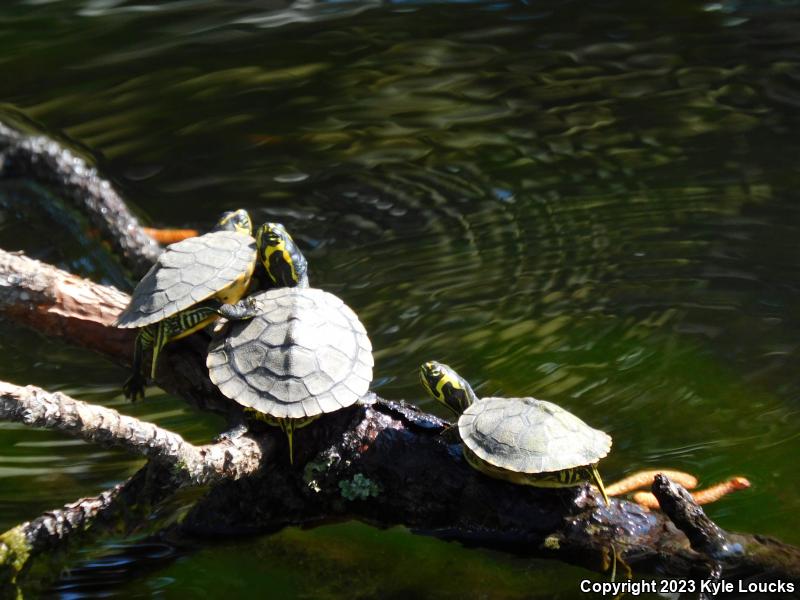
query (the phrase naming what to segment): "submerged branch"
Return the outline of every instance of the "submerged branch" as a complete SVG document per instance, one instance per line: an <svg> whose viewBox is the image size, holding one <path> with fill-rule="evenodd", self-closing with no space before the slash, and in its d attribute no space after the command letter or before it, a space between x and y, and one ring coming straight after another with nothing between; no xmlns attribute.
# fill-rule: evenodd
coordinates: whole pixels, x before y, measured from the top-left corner
<svg viewBox="0 0 800 600"><path fill-rule="evenodd" d="M85 161L45 136L26 136L0 123L0 178L24 177L52 187L66 200L70 202L91 220L92 224L100 231L104 238L137 274L142 275L153 263L161 252L159 245L144 232L138 220L130 211L125 203L107 180L101 178L95 169L87 165Z"/></svg>
<svg viewBox="0 0 800 600"><path fill-rule="evenodd" d="M235 481L258 472L272 451L270 438L257 440L248 434L197 447L185 441L180 435L108 408L79 401L58 392L52 393L33 386L22 387L0 381L0 419L58 431L104 446L114 446L151 460L135 477L94 497L81 499L11 529L0 536L0 597L5 589L19 591L31 582L20 581L20 576L32 568L39 557L48 553L45 563L54 567L49 574L56 572L70 549L85 541L90 530L97 535L122 526L125 530L133 528L147 519L152 508L181 487L213 484L223 480Z"/></svg>
<svg viewBox="0 0 800 600"><path fill-rule="evenodd" d="M69 560L70 553L93 538L110 533L127 534L137 529L149 518L157 505L176 491L180 481L166 469L154 463L148 463L129 479L93 497L83 498L23 523L0 535L0 597L19 597L30 591L37 594L46 586Z"/></svg>

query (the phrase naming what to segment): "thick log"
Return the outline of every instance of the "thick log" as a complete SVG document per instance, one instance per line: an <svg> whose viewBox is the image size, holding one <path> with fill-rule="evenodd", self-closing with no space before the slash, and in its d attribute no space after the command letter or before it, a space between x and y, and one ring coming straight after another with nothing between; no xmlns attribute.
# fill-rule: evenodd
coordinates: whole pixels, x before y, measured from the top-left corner
<svg viewBox="0 0 800 600"><path fill-rule="evenodd" d="M27 257L0 250L0 309L5 315L46 335L63 338L111 357L121 357L132 351L133 332L118 329L111 326L114 319L126 304L130 297L112 287L100 286L87 286L84 279Z"/></svg>
<svg viewBox="0 0 800 600"><path fill-rule="evenodd" d="M647 511L634 503L616 499L606 508L595 490L587 485L558 491L521 487L487 478L471 469L464 460L459 445L443 433L444 421L408 406L368 396L356 406L325 417L295 433L295 467L289 466L285 441L273 427L252 425L253 440L278 439L277 456L254 475L218 484L196 505L184 522L187 533L215 535L270 531L285 525L354 518L380 526L405 525L418 531L455 540L554 558L600 571L609 568L612 544L617 556L640 573L656 573L670 577L700 577L710 573L709 557L692 549L688 538L664 513ZM748 573L800 583L800 549L758 536L728 534L744 551L717 558L717 574L722 579ZM165 365L171 382L192 378L175 388L192 390L196 396L212 388L204 368L204 354L175 344L172 354L183 358ZM231 415L237 414L235 404L210 402ZM101 286L82 279L81 284L102 297ZM0 304L0 314L17 315L7 301ZM25 273L16 273L13 281L21 285L30 280ZM130 356L127 352L110 358L126 364ZM87 319L105 319L108 315L95 315ZM22 299L19 292L4 297ZM75 320L74 327L82 327L83 320ZM56 303L57 293L46 296ZM53 269L40 263L35 268ZM32 262L17 262L22 268ZM58 327L47 331L58 334Z"/></svg>
<svg viewBox="0 0 800 600"><path fill-rule="evenodd" d="M39 261L0 249L0 313L45 335L59 338L104 355L116 363L127 367L131 365L136 331L112 327L114 320L129 302L129 296L111 287L93 284L89 281ZM204 360L207 350L207 339L201 334L168 346L161 354L157 382L163 389L180 396L195 406L227 416L233 421L241 421L241 409L221 394L208 378Z"/></svg>
<svg viewBox="0 0 800 600"><path fill-rule="evenodd" d="M100 177L96 169L89 166L84 160L47 137L41 136L27 136L0 123L0 178L25 178L36 181L57 191L60 197L69 202L89 218L105 240L137 275L143 275L162 251L160 246L144 232L139 221L131 212L109 181Z"/></svg>

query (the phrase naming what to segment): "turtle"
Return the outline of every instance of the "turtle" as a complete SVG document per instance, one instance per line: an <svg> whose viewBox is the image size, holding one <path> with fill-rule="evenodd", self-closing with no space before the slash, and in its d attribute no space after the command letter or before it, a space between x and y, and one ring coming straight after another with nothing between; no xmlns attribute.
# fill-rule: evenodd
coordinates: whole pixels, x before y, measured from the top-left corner
<svg viewBox="0 0 800 600"><path fill-rule="evenodd" d="M590 427L575 415L553 403L529 397L496 397L478 398L468 382L447 365L432 360L420 366L420 378L424 387L433 397L459 416L457 425L465 459L474 468L488 476L518 484L540 487L568 487L591 481L598 487L606 505L610 502L595 464L609 453L612 438L604 432Z"/></svg>
<svg viewBox="0 0 800 600"><path fill-rule="evenodd" d="M169 245L136 287L128 305L114 323L119 328L140 328L135 345L132 376L123 385L125 396L135 400L144 396L144 385L146 381L141 372L143 351L152 347L153 352L149 378L154 378L160 351L166 343L182 338L205 327L218 318L220 306L238 302L247 291L256 265L269 259L283 241L283 236L274 234L275 224L267 223L259 228L255 240L252 236L252 223L248 213L242 209L224 213L213 231ZM290 280L293 274L277 272L277 276Z"/></svg>
<svg viewBox="0 0 800 600"><path fill-rule="evenodd" d="M320 416L352 405L368 391L374 363L371 344L365 328L353 310L334 294L308 286L305 259L285 229L275 229L272 233L283 237L280 251L274 250L263 264L276 283L282 280L280 274L294 274L295 285L258 292L239 304L225 307L224 314L231 321L214 333L206 360L210 378L225 396L244 406L246 415L280 428L288 438L289 459L293 464L293 435L295 430L307 425Z"/></svg>

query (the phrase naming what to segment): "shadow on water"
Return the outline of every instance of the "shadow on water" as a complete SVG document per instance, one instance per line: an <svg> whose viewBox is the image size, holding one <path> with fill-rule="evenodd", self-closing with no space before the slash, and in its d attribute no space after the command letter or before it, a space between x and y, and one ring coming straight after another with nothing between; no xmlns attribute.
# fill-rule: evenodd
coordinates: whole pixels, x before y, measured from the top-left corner
<svg viewBox="0 0 800 600"><path fill-rule="evenodd" d="M429 358L450 363L476 384L479 394L534 395L556 401L614 437L614 450L602 464L607 482L638 468L666 466L691 470L706 484L739 473L753 480L754 488L708 509L725 528L759 531L799 544L800 506L793 459L799 452L797 347L800 336L797 135L800 118L800 7L790 2L374 2L136 2L91 0L33 3L16 0L0 6L1 119L27 123L87 151L143 217L158 225L206 227L223 208L246 206L258 220L282 220L309 255L312 283L342 296L368 326L376 352L375 390L389 398L407 398L435 411L417 386L416 366ZM387 596L411 590L433 597L478 597L476 590L495 589L498 597L523 597L536 587L544 597L572 596L583 573L560 565L529 565L500 555L352 524L312 531L289 530L260 540L201 548L143 575L136 565L152 565L149 546L95 549L132 565L130 569L90 558L57 588L60 595L218 595L230 585L269 586L291 596L342 596L356 579ZM3 425L0 456L0 513L5 527L122 479L137 463L51 434ZM117 392L123 373L93 357L0 323L1 378L64 390L166 424L186 437L207 442L219 426L188 411L178 400L158 395L141 407L124 406ZM0 246L25 251L102 281L124 286L123 273L74 218L62 215L46 189L3 186L0 190ZM446 583L439 572L459 573Z"/></svg>

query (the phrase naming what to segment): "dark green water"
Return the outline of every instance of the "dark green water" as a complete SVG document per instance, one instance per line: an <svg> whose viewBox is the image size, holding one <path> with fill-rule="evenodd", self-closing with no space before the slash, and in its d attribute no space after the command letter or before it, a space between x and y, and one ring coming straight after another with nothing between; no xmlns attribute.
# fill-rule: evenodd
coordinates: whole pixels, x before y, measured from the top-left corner
<svg viewBox="0 0 800 600"><path fill-rule="evenodd" d="M737 474L749 477L754 487L707 509L724 528L768 534L800 544L800 498L795 467L800 449L800 376L796 361L800 330L800 168L800 9L790 2L384 2L299 2L290 6L250 1L6 0L0 7L0 119L28 125L72 144L98 164L148 222L170 226L209 225L220 210L240 206L287 225L310 257L312 282L342 296L365 321L376 349L375 390L388 398L404 398L436 411L417 383L415 368L424 359L447 361L476 383L480 394L533 395L556 401L614 437L613 453L601 464L606 481L652 466L688 469L706 484ZM180 550L122 541L91 549L54 591L62 597L368 597L569 598L577 596L581 570L458 546L396 530L379 531L356 523ZM0 529L107 487L133 473L140 462L50 433L0 424ZM222 424L153 389L146 403L130 406L117 393L124 372L96 357L0 322L0 379L58 389L170 427L194 442L207 442ZM54 231L33 201L42 193L29 189L32 209L0 211L0 247L25 251L102 281L122 283L119 272L69 231ZM33 233L17 231L36 218Z"/></svg>

